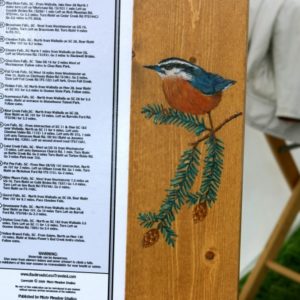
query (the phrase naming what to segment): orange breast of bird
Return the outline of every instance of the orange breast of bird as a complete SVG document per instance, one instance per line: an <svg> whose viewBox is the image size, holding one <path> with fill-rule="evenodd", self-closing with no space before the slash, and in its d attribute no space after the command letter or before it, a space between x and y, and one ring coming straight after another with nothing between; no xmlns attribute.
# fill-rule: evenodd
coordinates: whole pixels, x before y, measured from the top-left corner
<svg viewBox="0 0 300 300"><path fill-rule="evenodd" d="M215 108L221 102L222 92L215 95L209 96L203 94L195 88L187 81L183 79L179 78L164 78L163 81L163 89L166 99L170 106L182 112L198 115L201 115L209 112Z"/></svg>

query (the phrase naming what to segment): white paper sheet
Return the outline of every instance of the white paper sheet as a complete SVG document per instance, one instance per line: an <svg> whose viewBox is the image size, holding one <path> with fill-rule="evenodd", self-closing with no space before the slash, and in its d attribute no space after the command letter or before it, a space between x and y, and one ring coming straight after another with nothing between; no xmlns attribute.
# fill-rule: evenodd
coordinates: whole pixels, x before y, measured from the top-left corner
<svg viewBox="0 0 300 300"><path fill-rule="evenodd" d="M1 233L0 248L0 288L3 299L32 299L91 300L124 299L128 167L132 13L132 1L85 0L81 1L68 0L34 1L25 1L0 2L0 55L0 102L0 166L0 229Z"/></svg>

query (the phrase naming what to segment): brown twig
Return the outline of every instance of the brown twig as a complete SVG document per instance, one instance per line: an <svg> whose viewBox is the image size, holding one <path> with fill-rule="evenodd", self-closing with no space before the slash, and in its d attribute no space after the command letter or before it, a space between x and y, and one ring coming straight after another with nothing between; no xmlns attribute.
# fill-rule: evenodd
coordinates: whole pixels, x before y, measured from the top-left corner
<svg viewBox="0 0 300 300"><path fill-rule="evenodd" d="M243 115L243 113L241 112L237 113L236 113L228 118L214 129L214 133L215 133L222 129L226 124L239 117ZM210 132L195 142L190 144L193 146L196 147L202 142L209 138L211 136L212 130L209 130Z"/></svg>
<svg viewBox="0 0 300 300"><path fill-rule="evenodd" d="M214 124L212 119L211 112L209 112L208 115L211 128L211 134L214 134L215 133Z"/></svg>

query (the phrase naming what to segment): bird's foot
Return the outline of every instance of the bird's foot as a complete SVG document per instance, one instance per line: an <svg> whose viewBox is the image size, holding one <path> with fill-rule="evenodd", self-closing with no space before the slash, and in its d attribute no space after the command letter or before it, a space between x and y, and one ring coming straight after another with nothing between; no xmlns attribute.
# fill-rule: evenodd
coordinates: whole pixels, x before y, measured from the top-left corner
<svg viewBox="0 0 300 300"><path fill-rule="evenodd" d="M215 138L216 131L214 130L216 129L211 129L210 132L210 137Z"/></svg>

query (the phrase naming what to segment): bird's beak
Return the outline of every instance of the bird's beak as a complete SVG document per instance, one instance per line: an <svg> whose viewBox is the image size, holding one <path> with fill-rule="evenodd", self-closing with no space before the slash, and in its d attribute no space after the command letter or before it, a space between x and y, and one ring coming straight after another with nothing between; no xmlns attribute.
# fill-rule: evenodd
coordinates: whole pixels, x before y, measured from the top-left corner
<svg viewBox="0 0 300 300"><path fill-rule="evenodd" d="M156 65L146 65L143 67L151 70L158 71L158 68L160 68Z"/></svg>

